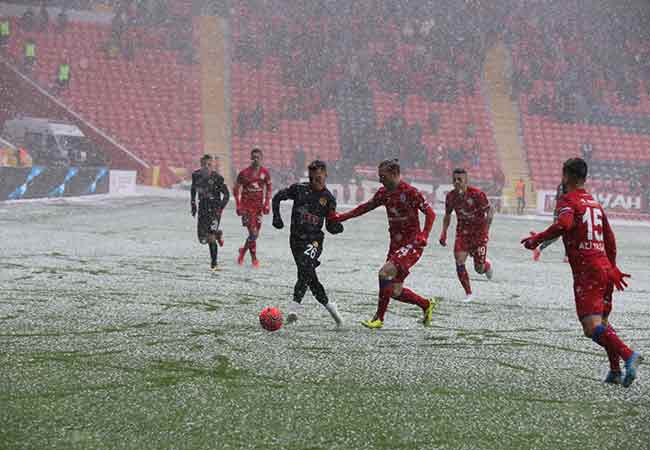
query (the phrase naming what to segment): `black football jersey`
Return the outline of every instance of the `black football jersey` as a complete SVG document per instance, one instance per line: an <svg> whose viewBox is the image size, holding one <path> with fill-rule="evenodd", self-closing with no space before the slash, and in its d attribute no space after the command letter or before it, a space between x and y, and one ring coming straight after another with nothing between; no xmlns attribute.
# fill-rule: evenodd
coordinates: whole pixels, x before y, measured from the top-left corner
<svg viewBox="0 0 650 450"><path fill-rule="evenodd" d="M281 201L291 199L293 202L290 233L292 237L303 240L311 240L322 239L324 236L322 229L327 216L336 210L336 200L330 191L326 188L320 191L316 191L312 189L309 183L296 183L287 188L277 192L273 199L273 208L274 214L279 214L279 206Z"/></svg>

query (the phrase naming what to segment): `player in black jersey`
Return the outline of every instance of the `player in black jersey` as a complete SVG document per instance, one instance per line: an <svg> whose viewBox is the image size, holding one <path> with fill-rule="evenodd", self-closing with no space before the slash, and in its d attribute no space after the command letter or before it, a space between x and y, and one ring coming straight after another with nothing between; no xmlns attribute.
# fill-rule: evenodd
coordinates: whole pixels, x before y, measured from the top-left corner
<svg viewBox="0 0 650 450"><path fill-rule="evenodd" d="M327 170L326 165L323 161L315 160L308 166L309 176L309 183L297 183L277 192L272 200L273 220L273 226L281 230L284 226L280 212L280 203L285 200L293 199L290 234L290 246L297 268L297 281L294 288L293 301L290 305L286 323L291 323L297 320L302 301L308 287L316 299L325 307L338 326L342 325L342 320L337 310L335 303L330 302L324 288L317 277L316 269L320 264L319 258L323 250L324 234L322 230L324 222L328 233L337 234L343 232L343 226L339 223L330 221L326 218L336 211L336 201L333 195L326 187Z"/></svg>
<svg viewBox="0 0 650 450"><path fill-rule="evenodd" d="M193 217L198 213L197 233L199 242L203 244L208 244L211 257L211 268L214 272L219 269L217 260L218 252L218 244L223 247L223 232L219 229L222 211L228 202L230 194L222 176L217 171L218 160L210 155L204 155L201 159L201 168L192 173L191 197L191 213ZM198 193L199 200L198 207L195 199Z"/></svg>

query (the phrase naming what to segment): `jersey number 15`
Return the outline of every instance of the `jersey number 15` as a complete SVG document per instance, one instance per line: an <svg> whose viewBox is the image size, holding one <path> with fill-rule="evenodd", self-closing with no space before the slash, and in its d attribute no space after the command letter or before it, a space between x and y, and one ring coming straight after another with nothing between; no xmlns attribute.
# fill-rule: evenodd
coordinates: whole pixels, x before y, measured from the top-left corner
<svg viewBox="0 0 650 450"><path fill-rule="evenodd" d="M601 242L603 241L602 222L602 214L601 210L597 208L587 207L585 212L582 218L582 222L587 224L587 241L596 241Z"/></svg>

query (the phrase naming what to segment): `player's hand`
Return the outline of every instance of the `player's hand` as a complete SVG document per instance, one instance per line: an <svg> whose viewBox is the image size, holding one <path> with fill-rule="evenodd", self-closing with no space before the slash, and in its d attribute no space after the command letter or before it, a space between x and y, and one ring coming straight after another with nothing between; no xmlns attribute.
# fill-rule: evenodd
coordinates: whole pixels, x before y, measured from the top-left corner
<svg viewBox="0 0 650 450"><path fill-rule="evenodd" d="M614 266L612 270L609 271L609 277L610 281L612 281L615 286L617 290L622 291L628 286L627 281L626 283L625 278L632 278L629 274L621 272L618 267Z"/></svg>
<svg viewBox="0 0 650 450"><path fill-rule="evenodd" d="M447 235L444 231L440 236L439 241L440 245L444 247L447 245Z"/></svg>
<svg viewBox="0 0 650 450"><path fill-rule="evenodd" d="M427 246L428 242L428 237L425 233L421 232L416 235L416 237L414 242L414 246L423 248Z"/></svg>
<svg viewBox="0 0 650 450"><path fill-rule="evenodd" d="M327 217L328 221L332 222L333 223L340 223L341 221L341 214L337 212L331 212Z"/></svg>
<svg viewBox="0 0 650 450"><path fill-rule="evenodd" d="M268 215L270 213L270 209L269 205L265 205L263 209L263 213L264 215Z"/></svg>
<svg viewBox="0 0 650 450"><path fill-rule="evenodd" d="M274 215L273 218L272 224L274 228L278 229L282 229L284 226L284 224L282 218L278 215Z"/></svg>
<svg viewBox="0 0 650 450"><path fill-rule="evenodd" d="M541 240L535 232L531 231L529 237L524 238L519 242L524 245L524 247L530 250L533 250L539 246L541 242Z"/></svg>
<svg viewBox="0 0 650 450"><path fill-rule="evenodd" d="M191 204L191 213L192 217L195 217L197 212L197 207L196 202L192 201Z"/></svg>
<svg viewBox="0 0 650 450"><path fill-rule="evenodd" d="M339 234L343 232L344 230L343 224L339 222L335 222L328 219L326 223L326 228L329 233L334 235L335 234Z"/></svg>

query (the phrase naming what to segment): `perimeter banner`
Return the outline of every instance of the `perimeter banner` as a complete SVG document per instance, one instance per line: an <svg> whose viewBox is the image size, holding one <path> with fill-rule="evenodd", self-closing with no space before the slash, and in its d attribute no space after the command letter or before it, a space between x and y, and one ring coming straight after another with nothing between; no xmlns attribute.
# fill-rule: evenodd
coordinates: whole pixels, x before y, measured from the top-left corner
<svg viewBox="0 0 650 450"><path fill-rule="evenodd" d="M32 167L0 167L0 201L11 200L66 197L108 193L109 185L109 170L105 167L56 167L34 166Z"/></svg>

